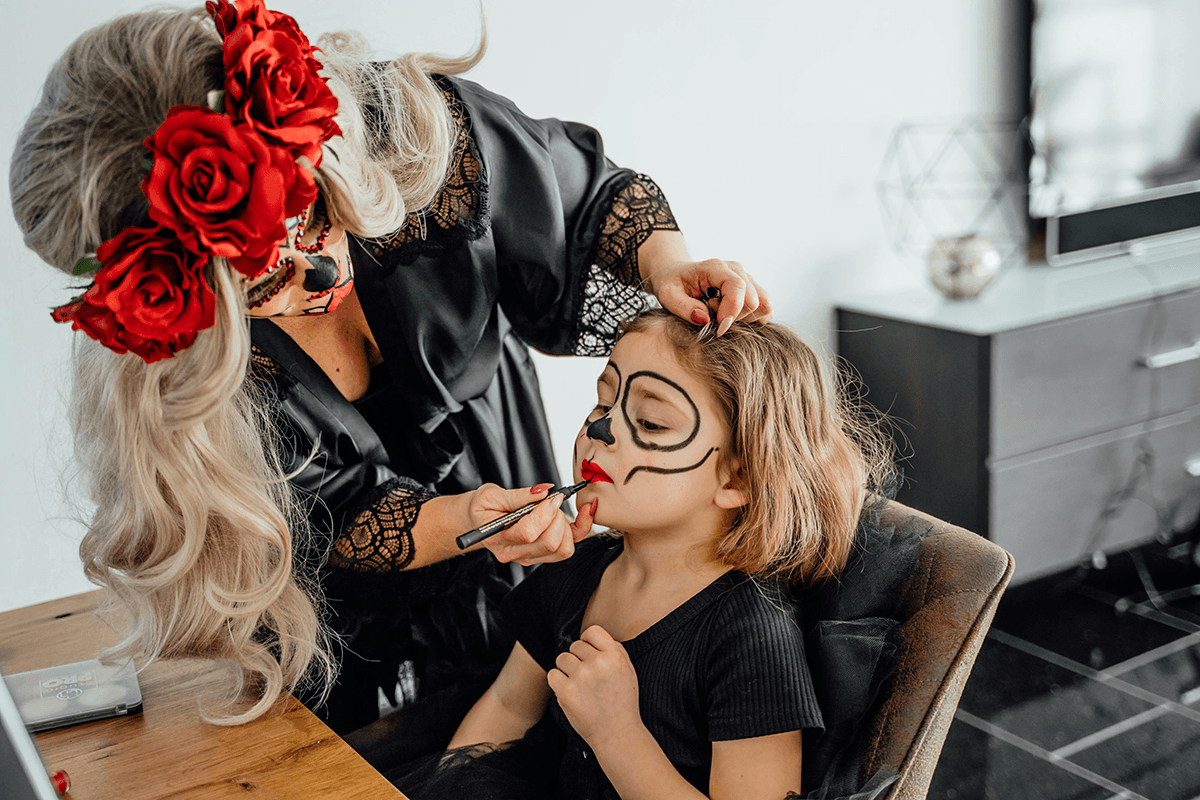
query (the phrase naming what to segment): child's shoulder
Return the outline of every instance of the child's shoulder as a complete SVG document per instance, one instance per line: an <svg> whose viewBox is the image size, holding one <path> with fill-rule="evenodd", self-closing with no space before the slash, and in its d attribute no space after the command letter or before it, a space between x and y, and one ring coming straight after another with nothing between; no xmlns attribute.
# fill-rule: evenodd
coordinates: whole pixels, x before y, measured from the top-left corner
<svg viewBox="0 0 1200 800"><path fill-rule="evenodd" d="M714 624L729 631L770 630L789 635L802 631L800 608L786 587L773 580L757 579L738 572L729 572L722 580L728 581L728 589L722 593L715 609Z"/></svg>

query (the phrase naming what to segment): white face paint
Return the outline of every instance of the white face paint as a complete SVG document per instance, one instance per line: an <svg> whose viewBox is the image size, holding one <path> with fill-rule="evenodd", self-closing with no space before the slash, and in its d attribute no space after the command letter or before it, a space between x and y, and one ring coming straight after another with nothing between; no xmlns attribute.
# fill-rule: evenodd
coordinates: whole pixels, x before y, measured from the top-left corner
<svg viewBox="0 0 1200 800"><path fill-rule="evenodd" d="M328 220L322 199L318 199L302 216L287 220L288 238L280 244L280 260L266 273L247 284L247 315L255 317L297 316L323 314L335 310L353 288L354 274L349 252L349 241L344 229L332 225Z"/></svg>
<svg viewBox="0 0 1200 800"><path fill-rule="evenodd" d="M714 498L723 485L720 454L729 442L728 426L712 392L679 363L669 342L654 330L622 336L597 383L597 404L586 420L575 443L574 470L576 482L590 477L593 482L576 496L580 507L599 498L597 524L625 531L660 530L686 524L712 507Z"/></svg>

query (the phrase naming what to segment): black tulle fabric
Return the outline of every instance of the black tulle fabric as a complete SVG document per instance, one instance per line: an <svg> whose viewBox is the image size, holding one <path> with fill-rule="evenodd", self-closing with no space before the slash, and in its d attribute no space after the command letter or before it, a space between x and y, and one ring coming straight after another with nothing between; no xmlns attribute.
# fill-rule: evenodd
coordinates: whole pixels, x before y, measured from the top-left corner
<svg viewBox="0 0 1200 800"><path fill-rule="evenodd" d="M676 229L669 207L653 182L606 159L599 133L581 124L528 118L508 100L460 78L438 78L456 124L457 143L447 185L430 207L410 215L397 235L371 240L349 237L359 300L385 362L373 370L368 395L349 403L307 354L271 320L253 319L254 369L273 390L292 484L305 495L315 527L334 539L322 576L333 625L344 641L342 676L321 714L340 733L376 719L379 693L395 698L399 664L412 661L419 695L486 673L505 657L511 644L493 621L497 603L523 574L482 551L420 569L401 570L416 555L405 532L426 493L459 493L489 481L509 488L559 480L529 345L551 354L608 353L618 321L647 302L638 285L637 246L656 229Z"/></svg>
<svg viewBox="0 0 1200 800"><path fill-rule="evenodd" d="M384 773L410 800L435 800L439 798L470 798L474 800L558 800L562 795L556 791L555 782L565 743L557 729L547 718L533 727L523 739L498 745L476 745L438 753L409 762Z"/></svg>

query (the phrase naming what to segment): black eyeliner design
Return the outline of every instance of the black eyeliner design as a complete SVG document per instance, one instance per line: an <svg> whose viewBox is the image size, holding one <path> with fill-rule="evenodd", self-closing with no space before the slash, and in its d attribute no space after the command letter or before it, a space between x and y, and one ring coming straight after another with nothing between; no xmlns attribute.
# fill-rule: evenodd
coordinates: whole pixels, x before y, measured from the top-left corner
<svg viewBox="0 0 1200 800"><path fill-rule="evenodd" d="M694 470L702 466L713 453L717 451L718 447L711 447L701 460L692 465L680 468L665 468L646 466L638 466L631 470L624 480L622 485L626 485L637 472L644 471L656 474L676 474Z"/></svg>
<svg viewBox="0 0 1200 800"><path fill-rule="evenodd" d="M684 448L694 441L700 430L700 420L698 408L694 402L683 388L674 382L652 371L639 371L632 374L625 383L625 390L621 398L621 409L633 441L642 449L665 452L677 451ZM643 441L639 436L633 421L628 414L627 403L631 390L632 383L638 378L644 376L656 379L677 390L690 405L693 413L694 427L684 441L671 445L660 445Z"/></svg>

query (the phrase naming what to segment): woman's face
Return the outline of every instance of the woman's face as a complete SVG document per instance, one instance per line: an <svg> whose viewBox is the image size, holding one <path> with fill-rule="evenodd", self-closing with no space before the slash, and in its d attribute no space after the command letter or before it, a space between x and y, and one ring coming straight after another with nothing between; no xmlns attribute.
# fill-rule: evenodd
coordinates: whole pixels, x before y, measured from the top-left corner
<svg viewBox="0 0 1200 800"><path fill-rule="evenodd" d="M288 238L279 244L280 258L276 265L247 284L247 315L255 317L299 316L325 314L335 310L353 288L354 274L349 252L349 243L345 230L329 222L323 199L319 197L300 217L287 220Z"/></svg>
<svg viewBox="0 0 1200 800"><path fill-rule="evenodd" d="M728 446L729 428L711 391L679 363L670 344L655 330L626 334L619 341L597 383L597 405L585 420L574 447L574 473L576 482L589 478L593 481L577 495L579 507L599 498L596 523L626 532L662 530L700 523L713 513L722 513L715 505L729 477L720 451Z"/></svg>

